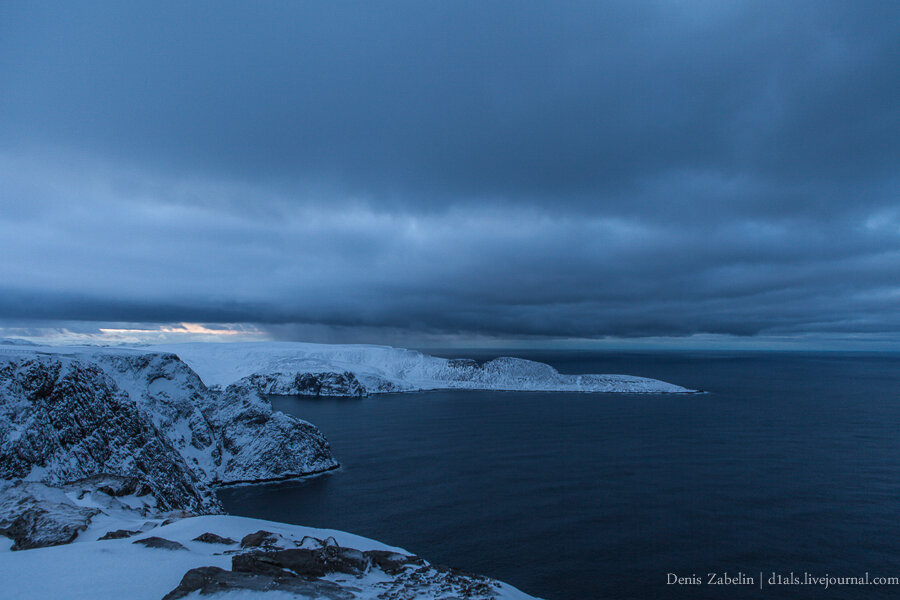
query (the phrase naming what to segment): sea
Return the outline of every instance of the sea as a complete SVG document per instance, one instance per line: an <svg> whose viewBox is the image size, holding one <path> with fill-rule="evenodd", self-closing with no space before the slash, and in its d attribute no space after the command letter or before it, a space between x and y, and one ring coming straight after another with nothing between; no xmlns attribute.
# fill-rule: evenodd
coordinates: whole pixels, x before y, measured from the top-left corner
<svg viewBox="0 0 900 600"><path fill-rule="evenodd" d="M434 562L492 576L537 597L553 600L597 599L900 598L900 354L765 352L616 352L455 350L437 355L485 360L506 354L546 362L565 373L619 373L656 378L706 392L702 394L578 394L450 391L380 395L357 399L271 398L274 408L317 424L326 434L342 469L321 476L282 483L224 488L218 493L227 510L234 514L347 531L398 546Z"/></svg>

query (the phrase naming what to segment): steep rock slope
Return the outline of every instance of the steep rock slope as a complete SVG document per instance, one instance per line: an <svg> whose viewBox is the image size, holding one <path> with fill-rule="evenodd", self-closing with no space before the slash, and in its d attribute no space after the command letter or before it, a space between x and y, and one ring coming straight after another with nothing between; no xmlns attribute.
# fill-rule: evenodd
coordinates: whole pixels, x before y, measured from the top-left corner
<svg viewBox="0 0 900 600"><path fill-rule="evenodd" d="M200 512L217 512L218 503L194 471L187 466L181 456L116 382L95 364L77 358L26 354L0 361L0 479L23 479L53 483L61 483L105 472L136 477L146 482L164 505L170 508L184 508Z"/></svg>
<svg viewBox="0 0 900 600"><path fill-rule="evenodd" d="M221 463L221 445L218 433L202 409L211 402L207 399L209 392L196 374L173 354L119 352L96 352L83 355L108 373L128 394L131 399L152 422L161 433L165 435L189 465L206 483L218 479L216 470Z"/></svg>
<svg viewBox="0 0 900 600"><path fill-rule="evenodd" d="M55 484L102 472L141 477L161 489L160 497L174 506L205 512L218 507L208 485L281 479L322 472L338 466L324 435L310 423L274 411L255 385L241 381L222 391L209 391L199 377L175 355L127 349L20 347L0 347L0 479L25 478Z"/></svg>
<svg viewBox="0 0 900 600"><path fill-rule="evenodd" d="M320 397L361 397L367 394L366 389L351 371L336 372L327 371L315 372L295 371L286 373L280 372L265 372L252 374L240 380L262 394L271 395L311 396Z"/></svg>
<svg viewBox="0 0 900 600"><path fill-rule="evenodd" d="M222 392L209 390L195 373L175 355L170 353L145 353L104 351L92 354L91 358L123 384L132 398L153 420L158 429L166 435L192 468L208 483L217 484L280 479L325 471L338 465L323 434L313 424L273 411L269 403L260 393L261 385L240 381Z"/></svg>
<svg viewBox="0 0 900 600"><path fill-rule="evenodd" d="M220 395L208 395L204 406L210 422L220 434L222 442L221 462L218 466L215 483L231 483L274 480L323 472L337 467L338 463L332 455L329 444L320 430L311 423L272 410L268 401L262 398L256 388L243 381L230 386Z"/></svg>

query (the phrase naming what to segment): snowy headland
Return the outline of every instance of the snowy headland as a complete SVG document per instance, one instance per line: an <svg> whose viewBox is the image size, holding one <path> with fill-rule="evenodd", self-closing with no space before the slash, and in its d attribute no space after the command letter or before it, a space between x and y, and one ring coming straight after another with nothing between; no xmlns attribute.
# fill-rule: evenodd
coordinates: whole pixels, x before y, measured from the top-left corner
<svg viewBox="0 0 900 600"><path fill-rule="evenodd" d="M408 349L368 345L338 345L284 342L255 342L251 343L191 343L151 346L145 349L176 354L195 371L208 386L224 387L250 375L267 375L289 380L298 374L349 373L363 386L364 393L399 392L451 389L510 391L657 393L688 393L693 391L680 386L648 378L614 374L599 375L595 374L574 375L562 374L547 364L511 357L502 357L480 364L473 360L439 358Z"/></svg>

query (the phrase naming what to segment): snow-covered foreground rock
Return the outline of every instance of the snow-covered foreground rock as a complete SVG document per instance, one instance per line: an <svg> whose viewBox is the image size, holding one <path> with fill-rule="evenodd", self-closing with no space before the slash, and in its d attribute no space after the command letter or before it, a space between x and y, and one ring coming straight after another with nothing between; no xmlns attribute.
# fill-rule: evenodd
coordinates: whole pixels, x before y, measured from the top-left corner
<svg viewBox="0 0 900 600"><path fill-rule="evenodd" d="M472 599L525 600L531 597L496 580L434 565L401 549L343 532L317 529L225 515L185 517L155 512L150 498L138 495L115 497L96 490L77 494L78 485L62 489L27 483L26 488L37 486L42 489L17 490L17 497L37 496L52 513L56 524L76 523L81 529L73 543L13 552L8 541L0 546L0 576L2 597L20 600L95 600L99 598L141 600L171 600L222 593L228 600L242 599L315 598L338 600Z"/></svg>
<svg viewBox="0 0 900 600"><path fill-rule="evenodd" d="M25 481L0 482L0 535L10 539L0 543L0 598L75 599L119 598L165 600L225 593L227 598L312 598L332 600L493 599L526 599L530 597L493 579L431 564L405 551L347 533L223 515L199 516L170 508L153 495L152 489L136 478L102 474L59 485Z"/></svg>
<svg viewBox="0 0 900 600"><path fill-rule="evenodd" d="M680 386L652 379L623 375L563 375L547 364L505 356L482 364L466 359L445 359L406 349L372 345L334 345L288 342L256 342L252 343L192 343L152 346L147 349L176 354L194 370L208 386L225 387L241 380L254 385L265 394L355 396L373 393L451 389L568 392L685 393L694 391Z"/></svg>
<svg viewBox="0 0 900 600"><path fill-rule="evenodd" d="M15 482L0 480L0 534L12 540L9 550L24 550L71 543L91 526L95 529L126 521L133 522L137 528L132 534L141 529L148 529L167 519L183 517L189 514L181 510L173 510L157 497L146 483L136 478L105 474L98 474L63 484L55 485L19 480ZM115 536L112 530L106 533Z"/></svg>

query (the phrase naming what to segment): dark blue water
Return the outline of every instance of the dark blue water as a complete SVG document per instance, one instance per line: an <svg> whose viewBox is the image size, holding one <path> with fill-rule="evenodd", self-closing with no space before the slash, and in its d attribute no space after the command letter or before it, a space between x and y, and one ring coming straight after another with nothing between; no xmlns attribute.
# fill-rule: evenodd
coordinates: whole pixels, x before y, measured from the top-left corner
<svg viewBox="0 0 900 600"><path fill-rule="evenodd" d="M759 575L808 573L818 576L900 576L900 355L667 353L650 354L522 353L516 354L550 363L563 372L619 372L658 378L710 392L704 395L602 395L460 392L376 396L359 400L272 399L276 408L314 422L326 432L343 470L304 482L225 489L220 493L227 510L237 514L350 531L409 549L433 561L495 576L535 595L551 599L634 598L900 598L900 586L759 587ZM668 572L684 576L726 572L754 577L753 586L666 585ZM457 351L451 354L482 359L498 355Z"/></svg>

